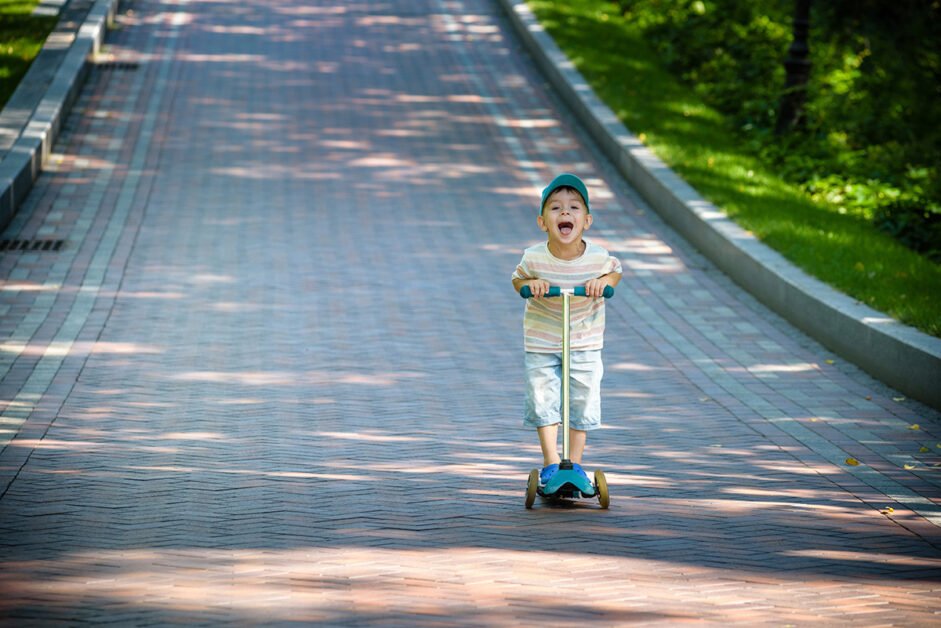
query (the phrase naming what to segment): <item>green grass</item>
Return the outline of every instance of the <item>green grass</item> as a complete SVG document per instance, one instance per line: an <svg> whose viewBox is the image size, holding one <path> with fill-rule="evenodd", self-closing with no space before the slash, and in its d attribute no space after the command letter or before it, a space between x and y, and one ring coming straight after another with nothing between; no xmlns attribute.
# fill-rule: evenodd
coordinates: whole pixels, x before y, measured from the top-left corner
<svg viewBox="0 0 941 628"><path fill-rule="evenodd" d="M840 213L838 206L814 200L795 186L787 183L748 149L734 133L730 123L703 103L689 86L683 85L665 69L638 30L622 18L614 3L601 0L572 0L565 2L527 0L533 12L601 98L638 137L703 196L725 211L732 219L808 273L864 303L934 336L941 336L941 268L882 233L863 217Z"/></svg>
<svg viewBox="0 0 941 628"><path fill-rule="evenodd" d="M27 71L33 60L40 51L44 42L56 23L56 17L34 17L30 15L39 0L0 0L0 109L4 106Z"/></svg>

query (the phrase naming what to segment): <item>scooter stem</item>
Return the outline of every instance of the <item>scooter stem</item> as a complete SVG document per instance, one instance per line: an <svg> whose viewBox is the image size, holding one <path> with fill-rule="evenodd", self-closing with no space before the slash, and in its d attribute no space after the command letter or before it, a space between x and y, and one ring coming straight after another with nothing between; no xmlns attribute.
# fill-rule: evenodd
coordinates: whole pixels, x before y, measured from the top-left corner
<svg viewBox="0 0 941 628"><path fill-rule="evenodd" d="M570 302L571 296L569 292L563 292L562 362L562 460L568 464L570 457L569 411L570 405Z"/></svg>

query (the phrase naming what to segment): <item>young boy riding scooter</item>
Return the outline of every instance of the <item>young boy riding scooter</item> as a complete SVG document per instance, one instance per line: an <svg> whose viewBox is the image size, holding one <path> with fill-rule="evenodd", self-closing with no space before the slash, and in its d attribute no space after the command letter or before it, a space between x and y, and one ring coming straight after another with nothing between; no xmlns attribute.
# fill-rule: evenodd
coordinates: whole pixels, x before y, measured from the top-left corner
<svg viewBox="0 0 941 628"><path fill-rule="evenodd" d="M524 425L536 428L543 456L540 483L544 485L559 468L560 458L557 448L559 425L561 420L562 324L562 305L559 299L545 298L550 286L565 288L585 287L586 298L573 297L571 306L570 402L570 457L576 471L584 475L581 464L588 432L601 426L600 388L603 372L601 354L605 324L604 289L617 285L621 278L622 264L603 248L583 239L584 232L590 229L593 219L590 209L587 187L576 175L564 173L555 177L543 191L537 225L547 236L547 241L527 249L511 278L516 292L528 285L533 298L527 299L523 321L526 379L527 385Z"/></svg>

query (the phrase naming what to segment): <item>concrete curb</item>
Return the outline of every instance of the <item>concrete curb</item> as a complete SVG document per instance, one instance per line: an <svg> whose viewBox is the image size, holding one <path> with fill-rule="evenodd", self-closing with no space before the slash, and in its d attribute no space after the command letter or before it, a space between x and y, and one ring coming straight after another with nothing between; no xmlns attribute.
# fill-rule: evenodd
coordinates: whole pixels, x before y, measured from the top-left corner
<svg viewBox="0 0 941 628"><path fill-rule="evenodd" d="M81 25L77 28L73 41L41 98L36 103L28 120L15 141L0 163L0 228L5 228L10 222L42 170L57 139L63 122L76 98L87 76L89 56L98 52L105 35L107 25L113 20L119 0L95 0ZM24 84L31 76L28 72Z"/></svg>
<svg viewBox="0 0 941 628"><path fill-rule="evenodd" d="M860 303L806 274L727 218L722 211L701 197L640 142L597 97L578 71L539 24L522 0L499 0L514 28L544 74L590 135L626 179L665 220L718 267L767 306L822 344L896 389L935 408L941 408L941 340L920 332Z"/></svg>

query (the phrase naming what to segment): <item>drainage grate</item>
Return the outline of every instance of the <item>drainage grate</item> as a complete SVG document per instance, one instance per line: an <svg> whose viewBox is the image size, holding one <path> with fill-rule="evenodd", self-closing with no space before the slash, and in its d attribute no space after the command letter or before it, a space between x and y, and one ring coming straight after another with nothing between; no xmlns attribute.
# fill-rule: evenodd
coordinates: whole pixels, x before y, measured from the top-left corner
<svg viewBox="0 0 941 628"><path fill-rule="evenodd" d="M0 240L0 252L19 251L27 252L28 251L59 251L64 247L65 240L43 239L21 240L17 239L9 240Z"/></svg>
<svg viewBox="0 0 941 628"><path fill-rule="evenodd" d="M130 71L139 70L140 64L136 62L118 61L104 61L95 63L93 67L101 71Z"/></svg>

